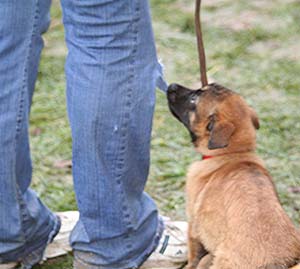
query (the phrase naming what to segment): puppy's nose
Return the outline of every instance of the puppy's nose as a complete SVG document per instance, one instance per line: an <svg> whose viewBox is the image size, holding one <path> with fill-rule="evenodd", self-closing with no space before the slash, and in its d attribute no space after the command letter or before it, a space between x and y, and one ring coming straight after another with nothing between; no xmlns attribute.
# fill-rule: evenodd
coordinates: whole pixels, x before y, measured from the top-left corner
<svg viewBox="0 0 300 269"><path fill-rule="evenodd" d="M176 100L178 85L174 83L170 84L172 85L169 85L167 92L168 101L172 103L174 103Z"/></svg>
<svg viewBox="0 0 300 269"><path fill-rule="evenodd" d="M178 85L175 83L173 83L168 86L168 91L169 93L174 92L178 90Z"/></svg>

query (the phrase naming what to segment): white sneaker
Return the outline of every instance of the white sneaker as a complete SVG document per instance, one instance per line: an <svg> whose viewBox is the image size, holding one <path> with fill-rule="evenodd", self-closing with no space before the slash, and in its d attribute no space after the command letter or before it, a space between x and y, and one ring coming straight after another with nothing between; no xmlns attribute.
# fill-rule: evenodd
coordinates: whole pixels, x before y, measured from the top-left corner
<svg viewBox="0 0 300 269"><path fill-rule="evenodd" d="M165 220L165 229L161 238L158 246L156 249L143 264L139 269L177 269L182 268L186 265L187 261L187 232L188 226L187 222L179 221L173 221Z"/></svg>

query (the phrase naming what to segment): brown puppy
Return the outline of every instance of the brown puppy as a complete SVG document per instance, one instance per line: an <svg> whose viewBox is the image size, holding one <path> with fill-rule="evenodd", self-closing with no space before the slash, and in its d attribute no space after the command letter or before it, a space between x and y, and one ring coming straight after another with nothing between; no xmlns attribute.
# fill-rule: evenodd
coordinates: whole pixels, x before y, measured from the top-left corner
<svg viewBox="0 0 300 269"><path fill-rule="evenodd" d="M209 84L205 89L191 90L176 84L171 84L168 90L168 99L170 110L189 130L196 150L205 156L204 160L193 163L190 168L187 175L187 212L189 219L189 249L188 268L231 269L280 269L294 267L300 258L300 236L281 206L272 180L261 159L255 154L256 140L256 131L259 127L259 122L256 114L239 95L217 84Z"/></svg>

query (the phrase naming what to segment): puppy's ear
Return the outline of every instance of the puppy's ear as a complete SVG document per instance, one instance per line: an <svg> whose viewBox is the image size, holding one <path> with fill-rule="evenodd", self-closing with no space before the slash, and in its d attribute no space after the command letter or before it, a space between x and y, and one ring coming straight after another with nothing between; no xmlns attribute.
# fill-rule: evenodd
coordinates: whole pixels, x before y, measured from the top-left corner
<svg viewBox="0 0 300 269"><path fill-rule="evenodd" d="M250 114L253 126L258 130L260 127L259 120L257 114L254 109L250 107Z"/></svg>
<svg viewBox="0 0 300 269"><path fill-rule="evenodd" d="M209 123L210 129L210 135L208 143L208 149L213 150L213 149L224 148L228 146L229 142L230 139L235 129L235 127L232 123L228 122L222 122L214 121L213 123Z"/></svg>

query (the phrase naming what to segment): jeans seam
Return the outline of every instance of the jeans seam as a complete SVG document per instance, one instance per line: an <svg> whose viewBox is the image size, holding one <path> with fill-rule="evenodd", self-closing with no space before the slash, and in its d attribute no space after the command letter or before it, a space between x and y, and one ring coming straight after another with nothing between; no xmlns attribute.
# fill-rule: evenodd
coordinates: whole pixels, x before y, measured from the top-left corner
<svg viewBox="0 0 300 269"><path fill-rule="evenodd" d="M126 142L127 130L129 122L130 116L130 108L132 105L132 96L134 84L135 70L135 59L137 55L138 31L138 23L140 19L139 16L140 12L139 1L135 1L134 11L135 17L133 17L131 30L134 35L133 40L134 43L132 47L132 54L129 66L129 69L131 74L128 80L128 87L126 96L125 101L125 107L126 109L123 115L124 119L123 124L121 127L121 141L119 145L119 150L120 154L116 164L116 183L120 186L122 184L121 177L124 170L124 156L126 149ZM121 189L122 208L121 208L123 216L124 221L127 228L132 228L132 223L130 219L132 217L128 212L128 205L125 200L124 193ZM129 235L126 235L125 240L127 241L126 246L125 244L126 249L132 249L132 240Z"/></svg>
<svg viewBox="0 0 300 269"><path fill-rule="evenodd" d="M24 114L24 103L25 99L24 96L26 89L26 85L27 81L26 77L28 73L29 60L32 48L32 41L37 24L38 17L39 15L38 0L35 0L35 9L33 15L33 22L31 31L29 37L28 48L26 52L24 67L23 71L22 86L19 93L18 100L18 108L16 118L16 120L15 145L14 143L15 156L17 153L17 143L21 127L22 122L24 119L23 112ZM20 189L17 183L16 174L14 175L15 181L16 197L20 207L20 211L19 215L21 222L21 236L25 243L27 242L26 233L23 229L24 228L23 221L26 214L22 207L25 204L22 198L22 194ZM14 170L16 165L16 159L14 159Z"/></svg>

